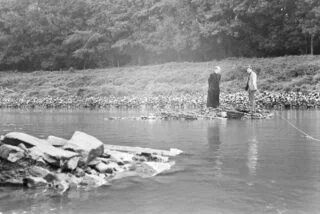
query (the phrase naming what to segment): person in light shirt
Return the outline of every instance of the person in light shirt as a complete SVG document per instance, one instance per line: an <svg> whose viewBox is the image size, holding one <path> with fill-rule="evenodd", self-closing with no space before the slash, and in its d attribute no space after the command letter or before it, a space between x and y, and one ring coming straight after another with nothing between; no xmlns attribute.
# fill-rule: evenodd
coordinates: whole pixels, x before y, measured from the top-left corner
<svg viewBox="0 0 320 214"><path fill-rule="evenodd" d="M255 94L258 90L257 85L257 76L256 74L253 70L251 66L249 65L247 69L247 73L249 74L247 83L247 87L250 105L250 109L251 113L254 113L255 111Z"/></svg>

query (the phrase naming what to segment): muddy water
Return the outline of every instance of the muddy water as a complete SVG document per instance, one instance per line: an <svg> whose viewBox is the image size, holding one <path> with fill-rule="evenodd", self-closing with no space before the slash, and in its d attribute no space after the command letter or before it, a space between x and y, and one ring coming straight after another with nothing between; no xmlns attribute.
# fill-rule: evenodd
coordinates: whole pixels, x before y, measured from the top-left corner
<svg viewBox="0 0 320 214"><path fill-rule="evenodd" d="M0 212L5 213L146 213L281 213L320 213L320 147L320 143L307 138L281 118L285 118L293 124L313 137L320 139L320 111L295 111L277 112L274 118L270 120L253 121L235 120L193 121L145 121L123 120L104 120L111 116L127 116L140 115L144 113L131 111L84 111L78 110L42 111L0 110L0 116L1 120L0 125L1 135L11 131L21 131L40 137L46 137L52 135L69 138L75 130L80 130L95 136L105 143L166 149L173 147L184 150L185 154L176 158L176 165L171 171L151 179L130 178L117 181L111 186L91 190L71 191L62 196L52 195L36 190L11 189L0 187Z"/></svg>

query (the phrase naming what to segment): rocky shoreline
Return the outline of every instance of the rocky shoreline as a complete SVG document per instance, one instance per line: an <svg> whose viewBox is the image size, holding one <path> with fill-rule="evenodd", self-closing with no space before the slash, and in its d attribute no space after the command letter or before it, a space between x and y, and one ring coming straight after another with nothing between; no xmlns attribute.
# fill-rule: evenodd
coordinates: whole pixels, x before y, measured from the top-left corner
<svg viewBox="0 0 320 214"><path fill-rule="evenodd" d="M114 108L140 108L143 106L149 107L155 109L190 109L194 108L201 109L205 108L206 104L206 94L200 93L192 93L194 94L176 95L165 95L143 96L131 96L117 97L113 96L103 97L89 97L73 96L55 97L51 96L41 97L5 96L0 96L0 108L44 108L48 109L53 108L87 108L91 109ZM305 109L320 108L320 92L310 92L306 93L298 92L290 92L286 93L282 92L271 92L265 91L258 94L257 93L256 102L258 109L297 109L298 108ZM228 94L222 93L220 97L222 104L232 106L235 108L241 108L248 105L248 97L246 92L237 92L239 93Z"/></svg>
<svg viewBox="0 0 320 214"><path fill-rule="evenodd" d="M272 111L264 109L258 109L255 113L250 113L247 108L242 109L238 108L237 109L226 105L227 106L221 106L218 108L209 108L193 110L186 111L180 110L160 110L154 113L149 113L151 114L132 117L108 117L103 119L108 120L184 120L188 121L197 120L203 120L226 119L268 119L272 118L274 114Z"/></svg>
<svg viewBox="0 0 320 214"><path fill-rule="evenodd" d="M24 133L18 132L11 132L1 137L0 148L0 186L7 187L36 188L44 189L57 194L61 194L73 188L93 188L105 185L111 185L113 180L119 179L130 176L151 177L170 169L176 163L171 158L182 153L182 151L177 149L163 150L135 147L130 147L104 144L96 138L85 133L76 131L71 138L68 140L53 136L50 136L46 139L40 139Z"/></svg>

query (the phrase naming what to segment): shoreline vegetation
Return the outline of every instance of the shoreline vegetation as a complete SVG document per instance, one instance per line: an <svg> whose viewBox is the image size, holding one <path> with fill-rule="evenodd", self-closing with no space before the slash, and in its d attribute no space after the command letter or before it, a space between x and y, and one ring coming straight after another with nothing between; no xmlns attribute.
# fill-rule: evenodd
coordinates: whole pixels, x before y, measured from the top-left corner
<svg viewBox="0 0 320 214"><path fill-rule="evenodd" d="M230 105L236 108L246 108L248 102L247 93L243 90L246 79L246 65L251 64L258 75L258 87L260 92L255 100L259 108L275 109L302 108L318 108L320 104L320 56L288 56L272 58L231 58L219 61L214 61L199 63L186 62L182 63L168 63L160 65L81 70L70 69L66 71L36 71L28 73L12 72L0 72L0 85L2 89L0 93L0 108L88 108L108 108L112 107L137 108L144 106L160 109L167 108L205 108L208 84L207 80L214 66L218 65L222 67L221 94L221 104Z"/></svg>

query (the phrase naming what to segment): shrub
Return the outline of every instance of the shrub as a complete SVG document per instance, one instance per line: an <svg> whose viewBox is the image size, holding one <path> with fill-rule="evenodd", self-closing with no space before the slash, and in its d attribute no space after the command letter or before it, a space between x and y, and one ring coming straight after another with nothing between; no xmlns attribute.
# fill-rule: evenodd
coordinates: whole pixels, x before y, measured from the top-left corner
<svg viewBox="0 0 320 214"><path fill-rule="evenodd" d="M320 70L320 66L316 64L310 64L308 65L300 65L292 69L291 69L286 72L287 76L292 77L297 77L307 75L312 75L316 74L316 72Z"/></svg>

